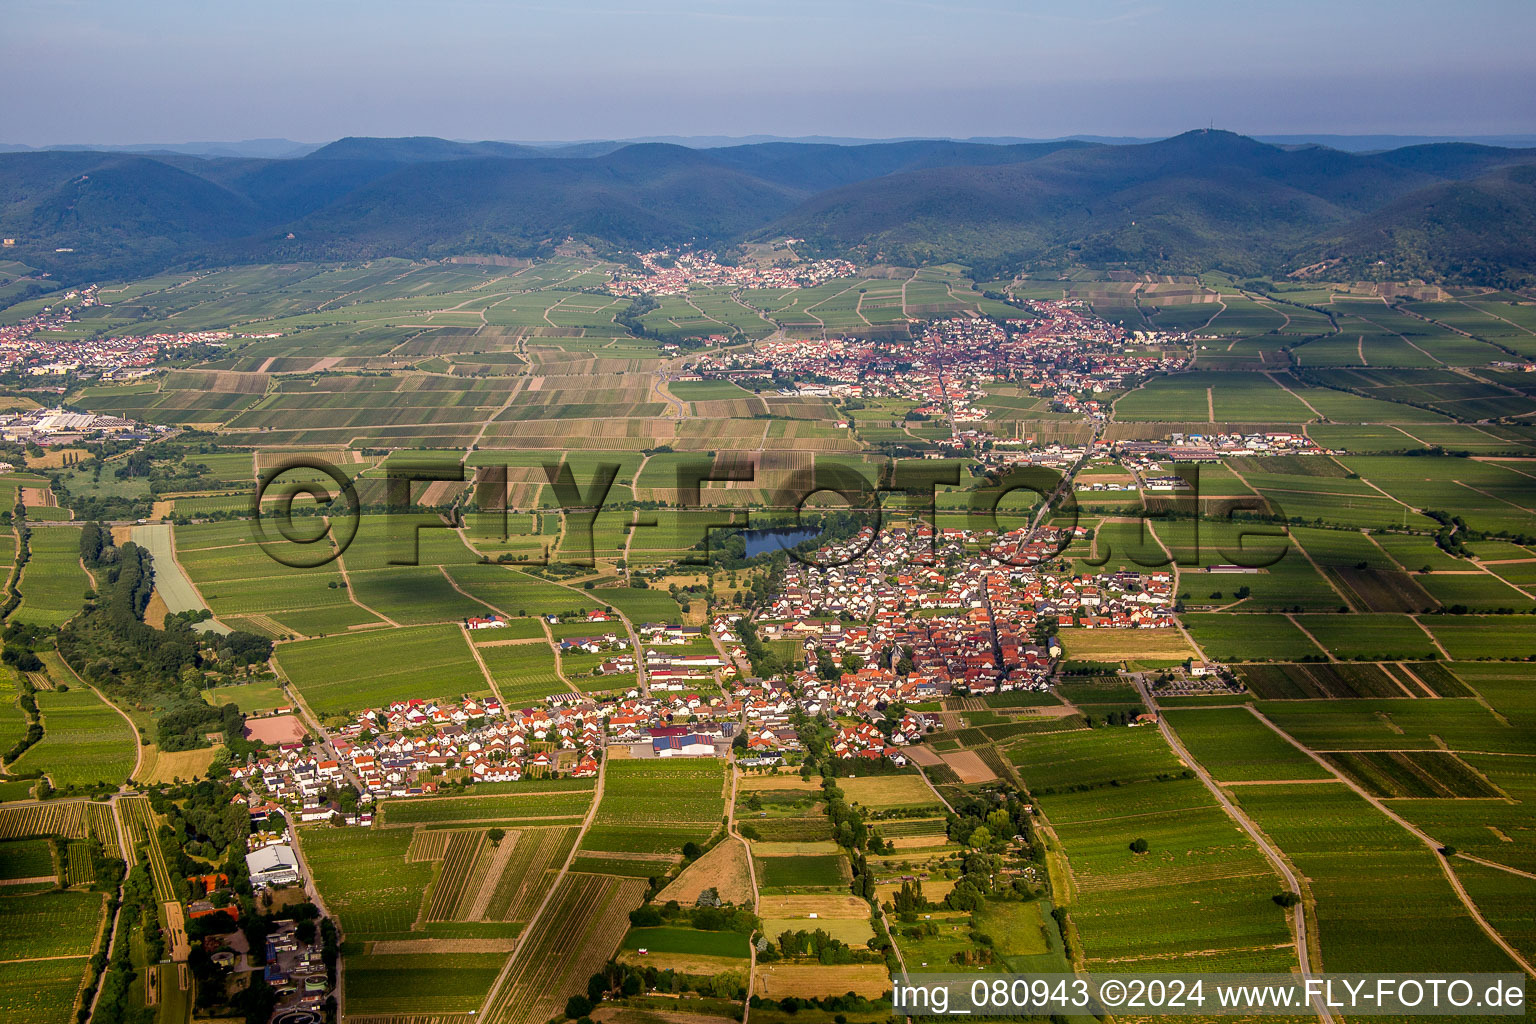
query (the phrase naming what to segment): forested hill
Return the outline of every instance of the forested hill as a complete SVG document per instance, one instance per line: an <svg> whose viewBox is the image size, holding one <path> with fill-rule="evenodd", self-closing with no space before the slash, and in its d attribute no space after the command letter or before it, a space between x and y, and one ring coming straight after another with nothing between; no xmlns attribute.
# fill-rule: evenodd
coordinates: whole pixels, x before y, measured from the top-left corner
<svg viewBox="0 0 1536 1024"><path fill-rule="evenodd" d="M1226 132L1199 131L1152 143L1127 145L1063 142L998 145L934 141L842 145L774 142L704 150L666 144L587 143L553 148L433 139L344 138L297 159L209 158L100 152L0 153L0 234L17 239L6 255L71 281L222 262L445 255L466 252L535 254L572 237L604 250L703 242L717 245L784 235L807 239L812 249L903 263L953 259L1005 268L1071 261L1171 273L1208 269L1276 273L1316 264L1392 267L1392 272L1454 282L1518 285L1536 275L1528 227L1536 218L1535 151L1460 144L1419 145L1378 153L1348 153L1320 146L1278 147Z"/></svg>

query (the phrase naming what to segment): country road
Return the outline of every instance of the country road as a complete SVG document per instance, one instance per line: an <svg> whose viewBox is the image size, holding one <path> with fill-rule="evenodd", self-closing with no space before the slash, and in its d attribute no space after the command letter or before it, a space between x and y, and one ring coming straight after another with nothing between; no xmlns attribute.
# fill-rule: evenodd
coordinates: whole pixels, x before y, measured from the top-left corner
<svg viewBox="0 0 1536 1024"><path fill-rule="evenodd" d="M1291 892L1301 900L1292 909L1292 933L1299 966L1304 978L1311 973L1311 938L1308 933L1305 909L1305 894L1297 876L1282 853L1257 826L1230 798L1207 771L1189 752L1162 714L1142 673L1131 677L1148 710L1156 714L1158 727L1165 740L1177 755L1191 770L1213 796L1226 814L1236 822L1252 839ZM1319 1017L1326 1024L1333 1024L1334 1017L1319 996L1312 1001Z"/></svg>

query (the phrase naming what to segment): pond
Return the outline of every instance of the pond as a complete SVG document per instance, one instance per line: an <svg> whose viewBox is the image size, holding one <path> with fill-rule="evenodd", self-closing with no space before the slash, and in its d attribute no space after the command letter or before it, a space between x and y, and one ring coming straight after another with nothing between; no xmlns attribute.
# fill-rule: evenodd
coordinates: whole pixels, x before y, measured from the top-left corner
<svg viewBox="0 0 1536 1024"><path fill-rule="evenodd" d="M745 542L745 555L749 558L765 553L770 553L783 549L789 549L803 542L818 537L821 531L815 529L787 527L766 529L744 530L741 534Z"/></svg>

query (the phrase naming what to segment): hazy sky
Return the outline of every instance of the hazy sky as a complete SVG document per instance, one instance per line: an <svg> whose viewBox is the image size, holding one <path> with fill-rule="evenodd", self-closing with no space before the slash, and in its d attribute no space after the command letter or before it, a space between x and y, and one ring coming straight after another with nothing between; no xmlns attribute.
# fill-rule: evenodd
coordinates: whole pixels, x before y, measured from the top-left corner
<svg viewBox="0 0 1536 1024"><path fill-rule="evenodd" d="M1166 135L1209 123L1247 133L1495 134L1536 132L1536 3L1531 0L1056 0L754 0L548 0L544 2L361 0L4 0L0 7L0 141L30 144L168 142L280 137L313 142L347 135L436 135L455 138L548 140L677 135L991 136Z"/></svg>

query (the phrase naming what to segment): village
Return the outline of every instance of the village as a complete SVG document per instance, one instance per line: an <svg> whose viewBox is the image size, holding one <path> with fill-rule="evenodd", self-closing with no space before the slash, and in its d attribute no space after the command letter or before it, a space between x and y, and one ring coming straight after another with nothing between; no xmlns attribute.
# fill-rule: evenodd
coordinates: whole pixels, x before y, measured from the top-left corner
<svg viewBox="0 0 1536 1024"><path fill-rule="evenodd" d="M622 296L684 294L694 286L766 289L788 289L812 287L825 281L855 275L857 267L844 259L827 259L764 267L753 264L733 265L719 263L710 251L678 251L663 249L634 254L644 271L616 272L606 286L611 294Z"/></svg>
<svg viewBox="0 0 1536 1024"><path fill-rule="evenodd" d="M702 379L774 379L782 395L862 400L891 399L916 403L906 418L918 420L948 420L954 428L952 437L935 442L942 447L979 449L997 444L1022 444L1024 439L1001 437L976 424L993 417L987 406L989 385L1012 385L1049 404L1054 412L1077 413L1094 422L1107 416L1107 401L1096 397L1134 386L1152 374L1184 368L1187 360L1169 353L1169 346L1182 342L1185 336L1142 333L1134 343L1122 328L1088 314L1076 300L1026 303L1037 318L997 321L980 318L953 318L926 322L920 337L911 341L840 339L760 342L752 352L711 352L697 358L690 369Z"/></svg>
<svg viewBox="0 0 1536 1024"><path fill-rule="evenodd" d="M0 326L0 373L20 373L30 377L93 377L109 382L124 382L148 376L156 364L176 352L195 346L220 346L235 335L223 330L160 333L128 337L79 338L66 331L69 325L78 323L75 311L99 304L95 285L67 293L59 301L14 324Z"/></svg>

